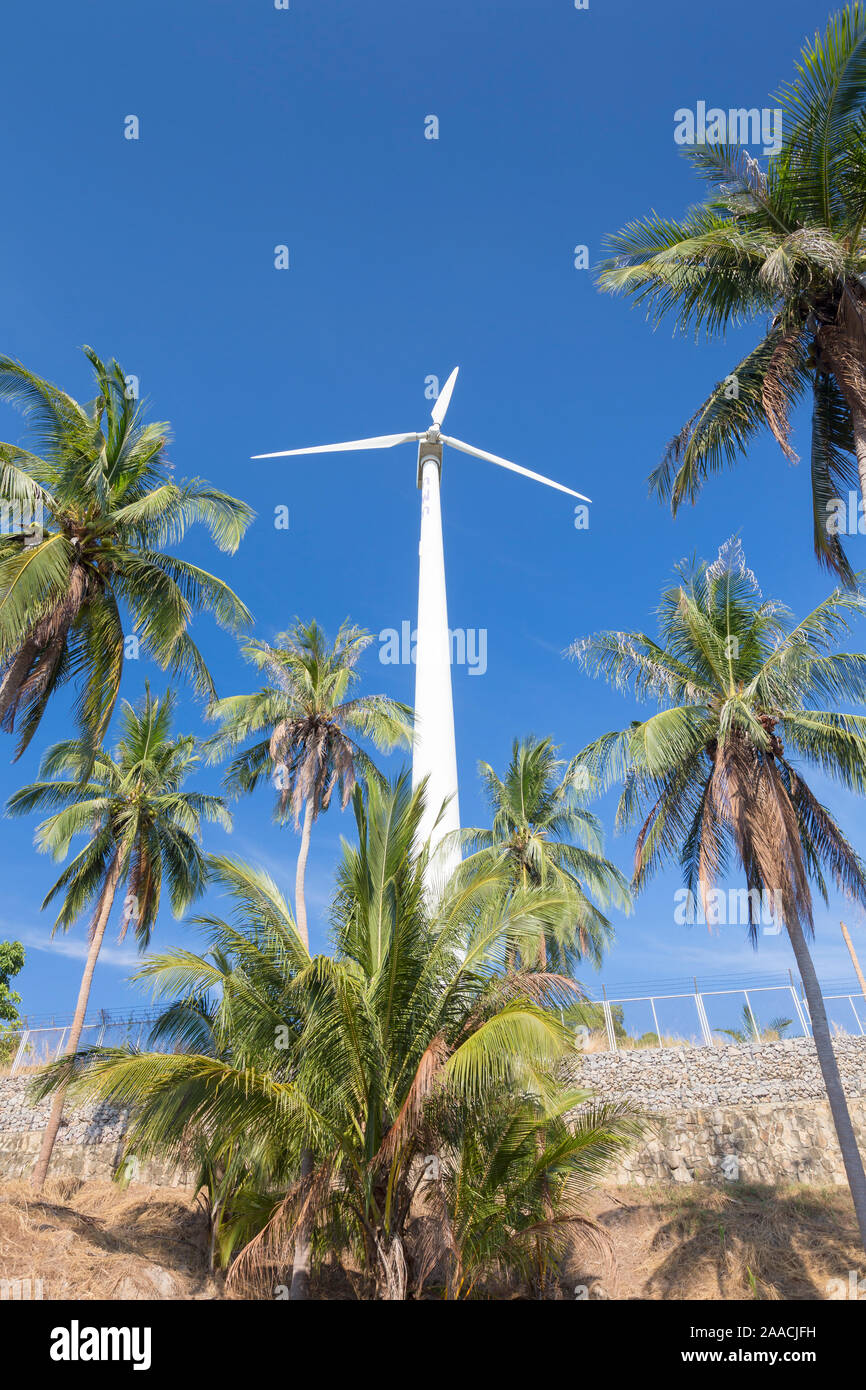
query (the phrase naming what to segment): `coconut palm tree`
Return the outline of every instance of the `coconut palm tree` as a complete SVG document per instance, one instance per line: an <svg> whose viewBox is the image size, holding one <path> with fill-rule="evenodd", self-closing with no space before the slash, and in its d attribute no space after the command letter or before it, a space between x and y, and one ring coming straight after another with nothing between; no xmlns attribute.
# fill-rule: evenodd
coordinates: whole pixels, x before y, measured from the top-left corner
<svg viewBox="0 0 866 1390"><path fill-rule="evenodd" d="M211 1263L228 1267L238 1251L261 1230L297 1180L305 1156L297 1136L291 1141L280 1124L270 1133L252 1128L240 1138L201 1114L191 1120L218 1076L220 1089L234 1090L236 1103L250 1118L259 1103L270 1104L282 1085L295 1077L304 1015L310 1001L310 958L285 899L267 873L230 857L210 856L210 881L230 902L228 913L195 916L188 923L206 935L209 948L201 954L179 949L149 957L136 975L165 1006L149 1036L152 1046L185 1058L182 1078L158 1051L151 1059L154 1069L142 1088L135 1073L136 1110L124 1159L161 1154L196 1170L196 1187L205 1193L211 1229ZM87 1056L125 1060L122 1051L111 1055L94 1048ZM217 1074L208 1070L212 1061L222 1068ZM121 1073L111 1069L112 1086Z"/></svg>
<svg viewBox="0 0 866 1390"><path fill-rule="evenodd" d="M174 701L170 691L160 702L148 689L138 709L125 701L121 707L119 740L113 756L101 749L94 755L87 739L62 741L45 752L39 780L15 793L7 804L7 814L20 815L50 808L52 814L37 827L36 846L59 860L65 858L76 835L86 835L86 841L48 893L42 907L59 898L62 904L54 927L68 930L93 903L94 907L86 959L74 1015L65 1050L68 1056L76 1052L85 1018L94 970L109 920L121 887L127 886L119 923L121 939L132 924L140 949L146 950L158 915L164 879L174 914L179 917L203 890L207 865L196 839L203 820L230 828L231 819L220 797L182 790L183 783L199 762L196 742L191 736L170 737ZM63 1089L55 1095L32 1180L37 1191L44 1185L63 1110Z"/></svg>
<svg viewBox="0 0 866 1390"><path fill-rule="evenodd" d="M559 759L551 738L514 740L511 761L502 780L485 761L478 765L492 814L492 827L462 830L461 841L469 852L462 871L471 874L478 865L488 871L500 867L509 886L550 888L571 898L570 912L557 918L541 938L538 968L570 973L579 961L589 958L597 967L613 934L613 926L590 895L606 906L611 902L627 911L631 901L625 878L613 864L602 856L603 834L599 819L583 805L590 783L585 770L576 759L569 763Z"/></svg>
<svg viewBox="0 0 866 1390"><path fill-rule="evenodd" d="M640 1120L627 1104L595 1103L586 1091L565 1090L559 1084L547 1093L528 1094L505 1089L472 1106L437 1106L434 1123L441 1152L430 1179L420 1189L423 1231L418 1285L438 1272L449 1299L470 1299L484 1282L497 1276L522 1282L543 1298L549 1280L567 1251L574 1231L583 1228L598 1241L599 1231L586 1216L587 1197L610 1164L616 1161L641 1134Z"/></svg>
<svg viewBox="0 0 866 1390"><path fill-rule="evenodd" d="M333 909L333 955L310 959L286 903L268 876L228 860L213 861L213 880L226 890L234 908L227 918L200 918L211 948L203 956L176 949L150 958L140 971L162 997L173 998L161 1040L184 1049L166 1053L95 1049L59 1064L41 1080L44 1090L70 1078L77 1094L133 1105L126 1152L181 1159L198 1140L208 1146L209 1162L224 1172L240 1148L246 1167L226 1196L216 1248L228 1253L257 1220L259 1232L231 1264L230 1279L283 1269L296 1255L299 1232L309 1226L309 1240L320 1249L349 1250L374 1277L381 1297L404 1297L415 1275L430 1274L428 1249L414 1249L406 1227L414 1196L429 1166L424 1160L453 1129L458 1112L472 1125L479 1107L504 1094L550 1096L553 1066L572 1046L554 1006L577 997L574 983L549 974L502 971L509 947L542 930L542 915L554 912L554 894L501 894L501 877L478 874L467 885L454 878L434 905L423 887L429 847L416 847L424 796L404 776L384 789L376 778L352 794L358 844L344 844ZM595 1136L613 1146L626 1132L612 1110ZM569 1163L551 1150L541 1166L553 1176ZM447 1127L437 1127L437 1114L448 1114Z"/></svg>
<svg viewBox="0 0 866 1390"><path fill-rule="evenodd" d="M756 945L761 894L772 891L777 915L783 918L803 983L817 1053L863 1239L866 1249L866 1180L839 1075L823 998L806 940L813 931L812 883L827 901L827 877L853 900L866 905L866 868L836 822L803 778L803 762L856 793L866 792L866 717L824 709L823 703L862 705L866 697L866 656L835 650L866 603L859 594L839 589L798 624L781 604L763 599L738 543L728 542L713 564L681 565L677 582L661 596L658 640L639 632L605 632L576 642L570 652L589 672L660 706L652 716L594 740L579 757L604 786L622 780L617 826L638 825L632 885L639 890L663 862L678 860L689 892L700 892L706 913L711 886L736 863L744 874L749 891L749 928Z"/></svg>
<svg viewBox="0 0 866 1390"><path fill-rule="evenodd" d="M17 757L32 739L52 694L71 677L79 682L77 713L94 749L103 740L119 691L124 655L124 606L136 641L164 669L191 679L197 689L213 697L213 681L187 627L195 611L211 611L221 625L235 632L251 621L248 611L227 585L196 565L166 553L165 546L181 539L190 523L204 521L221 550L233 553L253 515L247 505L197 479L175 482L165 451L169 426L146 422L117 362L105 366L90 348L84 349L95 376L96 400L85 406L9 357L0 356L0 398L19 408L26 418L35 451L0 443L0 501L8 518L0 543L0 726L11 731L18 720Z"/></svg>
<svg viewBox="0 0 866 1390"><path fill-rule="evenodd" d="M306 625L297 619L290 631L278 635L274 646L259 640L244 644L242 653L269 681L255 693L216 700L207 714L222 724L221 732L210 741L211 759L218 760L253 736L255 740L228 765L226 787L234 795L251 792L266 777L277 782L276 818L283 822L290 809L302 839L297 862L295 903L298 929L307 948L309 943L305 890L305 873L313 821L328 808L335 789L345 809L357 779L379 775L357 738L367 738L380 750L411 742L411 712L408 707L383 695L356 695L351 690L358 678L355 665L373 636L345 621L331 645L315 620Z"/></svg>
<svg viewBox="0 0 866 1390"><path fill-rule="evenodd" d="M795 79L774 99L783 112L784 136L765 173L741 147L707 140L688 155L713 192L681 220L652 215L628 225L606 243L612 255L601 267L599 283L607 291L627 294L646 307L656 324L670 314L677 328L715 336L743 321L765 320L762 340L715 388L669 445L650 483L675 512L684 501L694 502L707 476L737 462L761 428L769 427L789 461L798 461L791 444L790 414L797 400L811 397L811 463L813 544L819 560L849 583L853 579L840 537L840 502L857 483L866 502L866 123L866 9L859 0L829 20L826 32L804 48Z"/></svg>

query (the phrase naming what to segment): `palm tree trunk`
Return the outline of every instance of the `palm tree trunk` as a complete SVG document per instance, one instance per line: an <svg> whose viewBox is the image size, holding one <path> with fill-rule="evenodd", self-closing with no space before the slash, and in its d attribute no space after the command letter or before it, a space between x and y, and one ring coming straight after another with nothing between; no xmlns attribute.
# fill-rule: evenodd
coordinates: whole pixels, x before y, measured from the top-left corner
<svg viewBox="0 0 866 1390"><path fill-rule="evenodd" d="M408 1283L408 1272L402 1240L399 1236L395 1236L389 1241L383 1232L382 1239L377 1235L376 1244L378 1260L377 1281L379 1296L382 1301L405 1301Z"/></svg>
<svg viewBox="0 0 866 1390"><path fill-rule="evenodd" d="M305 1301L310 1297L311 1246L312 1220L308 1215L302 1221L299 1227L295 1245L289 1296L290 1301ZM301 1179L303 1183L312 1174L313 1155L311 1150L305 1149L302 1154L301 1163Z"/></svg>
<svg viewBox="0 0 866 1390"><path fill-rule="evenodd" d="M862 501L866 502L866 414L856 408L852 413L853 434Z"/></svg>
<svg viewBox="0 0 866 1390"><path fill-rule="evenodd" d="M809 950L799 922L787 922L787 928L801 977L811 1018L814 1042L854 1206L863 1245L866 1251L866 1176L853 1127L834 1052L823 998Z"/></svg>
<svg viewBox="0 0 866 1390"><path fill-rule="evenodd" d="M100 896L93 922L88 951L71 1028L64 1055L69 1056L76 1053L86 1013L94 970L112 908L120 877L120 864L116 853L109 866ZM55 1092L41 1147L31 1178L31 1185L38 1194L43 1190L64 1107L66 1088L65 1084Z"/></svg>
<svg viewBox="0 0 866 1390"><path fill-rule="evenodd" d="M305 898L305 872L309 849L314 806L312 796L306 801L300 848L297 862L295 891L297 928L305 946L309 951L309 939Z"/></svg>
<svg viewBox="0 0 866 1390"><path fill-rule="evenodd" d="M538 1270L538 1290L540 1299L545 1299L547 1294L547 1278L548 1272L543 1255L540 1236L536 1236L536 1250ZM542 1178L542 1198L545 1222L551 1223L554 1215L548 1179L546 1173ZM540 1159L544 1149L547 1137L545 1129L539 1129L536 1134L536 1151Z"/></svg>
<svg viewBox="0 0 866 1390"><path fill-rule="evenodd" d="M854 445L862 500L866 504L866 364L863 360L862 345L862 331L858 334L850 327L825 326L818 335L819 348L831 369L851 414ZM859 293L855 304L853 303L848 313L859 313ZM861 313L861 323L866 327Z"/></svg>
<svg viewBox="0 0 866 1390"><path fill-rule="evenodd" d="M301 1221L296 1239L290 1288L290 1301L303 1301L309 1298L310 1288L312 1217L308 1216ZM307 797L296 874L296 918L298 930L305 946L309 951L309 941L305 897L305 872L310 842L314 803L312 797ZM301 1158L301 1180L308 1179L312 1171L313 1157L311 1150L304 1148Z"/></svg>

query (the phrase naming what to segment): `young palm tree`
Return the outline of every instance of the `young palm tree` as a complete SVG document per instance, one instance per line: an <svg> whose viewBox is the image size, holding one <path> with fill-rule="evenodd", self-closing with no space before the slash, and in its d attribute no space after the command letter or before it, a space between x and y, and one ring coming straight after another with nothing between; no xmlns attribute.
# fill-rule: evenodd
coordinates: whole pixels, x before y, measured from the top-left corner
<svg viewBox="0 0 866 1390"><path fill-rule="evenodd" d="M659 702L658 713L590 743L580 757L603 784L623 780L617 825L640 824L635 851L633 886L639 890L665 859L678 859L688 890L700 892L706 911L709 891L733 860L743 870L749 891L749 932L758 944L754 904L768 891L785 923L803 983L817 1053L866 1249L866 1180L836 1062L824 1002L807 943L813 928L812 882L827 901L826 873L851 898L866 905L866 868L836 822L803 779L801 761L859 794L866 791L866 717L823 709L823 702L862 704L866 698L866 656L834 650L866 603L856 593L838 590L798 624L779 603L764 600L737 544L728 542L712 565L680 566L679 581L661 597L658 641L643 633L606 632L575 643L570 653L592 674L605 676L616 687Z"/></svg>
<svg viewBox="0 0 866 1390"><path fill-rule="evenodd" d="M290 631L279 635L275 645L251 640L242 649L248 660L269 678L267 684L255 692L214 701L207 713L224 727L209 743L214 761L254 736L261 735L228 765L226 788L235 795L252 791L264 777L274 778L278 787L277 818L283 820L290 808L297 830L303 824L296 873L296 924L306 947L309 943L305 890L305 872L313 821L328 808L335 788L345 808L357 778L379 775L357 738L369 738L379 750L411 742L411 711L404 705L383 695L353 695L352 687L358 679L356 662L373 639L365 630L343 623L331 645L315 620L306 625L297 620Z"/></svg>
<svg viewBox="0 0 866 1390"><path fill-rule="evenodd" d="M718 335L744 319L769 322L761 342L721 381L670 444L651 481L658 495L670 500L674 513L684 501L694 502L707 476L737 461L761 427L769 427L789 460L797 462L789 437L792 405L809 392L812 412L811 467L814 547L819 560L850 583L852 576L837 530L837 502L856 481L866 502L866 136L866 9L859 0L828 21L827 31L804 49L795 80L775 99L783 111L784 133L780 151L770 157L766 175L740 147L707 141L690 153L692 163L714 192L680 221L654 215L630 224L607 242L614 256L602 265L599 283L604 290L627 293L644 305L656 323L671 313L678 328Z"/></svg>
<svg viewBox="0 0 866 1390"><path fill-rule="evenodd" d="M231 820L221 798L180 789L199 761L195 741L191 736L171 737L173 698L155 699L148 688L138 710L125 701L121 708L119 741L113 756L101 749L94 757L87 740L68 740L52 746L43 757L41 779L13 794L7 805L8 814L19 815L50 808L53 812L37 829L36 844L59 860L65 858L75 835L86 835L87 841L48 893L42 907L61 896L62 904L55 927L70 928L91 903L95 905L86 960L66 1050L67 1056L76 1053L85 1017L94 970L110 916L122 884L127 888L120 919L120 938L132 923L140 949L147 948L159 908L164 878L174 913L178 917L202 891L206 876L205 860L196 838L204 820L230 827ZM38 1191L44 1185L63 1110L64 1090L56 1093L31 1182Z"/></svg>
<svg viewBox="0 0 866 1390"><path fill-rule="evenodd" d="M757 1031L758 1040L767 1041L776 1041L781 1039L786 1031L792 1026L793 1020L780 1016L773 1018L766 1029L758 1029L748 1005L744 1004L741 1014L740 1028L718 1030L721 1034L731 1037L737 1044L747 1044L755 1041Z"/></svg>
<svg viewBox="0 0 866 1390"><path fill-rule="evenodd" d="M235 908L229 919L202 918L212 949L202 957L178 949L151 958L141 971L164 997L175 998L162 1038L185 1048L170 1054L94 1049L60 1065L41 1082L45 1090L71 1077L79 1093L133 1105L126 1152L181 1158L199 1140L208 1146L209 1162L224 1173L240 1147L244 1165L223 1205L217 1249L229 1252L257 1220L259 1233L232 1264L232 1278L291 1264L302 1229L320 1249L351 1250L375 1276L381 1297L403 1297L409 1287L413 1250L407 1247L407 1218L429 1154L452 1130L460 1106L468 1125L505 1090L528 1096L550 1094L552 1067L571 1046L554 1005L576 997L573 983L549 974L502 973L506 952L554 910L553 894L502 895L500 877L478 875L466 886L454 879L434 906L423 888L428 849L414 853L424 797L403 778L384 790L376 779L352 795L359 843L344 848L333 912L334 956L309 957L283 898L267 876L228 860L215 861L213 878L227 889ZM613 1111L606 1117L611 1145L626 1134ZM446 1111L449 1125L440 1131L435 1116ZM430 1269L424 1249L416 1273ZM312 1155L308 1171L302 1170L303 1153Z"/></svg>
<svg viewBox="0 0 866 1390"><path fill-rule="evenodd" d="M558 1085L548 1094L529 1094L504 1090L470 1111L458 1105L451 1116L440 1105L437 1116L441 1152L437 1179L421 1187L424 1227L418 1285L436 1271L444 1272L446 1298L470 1299L484 1281L497 1275L519 1280L543 1298L550 1277L567 1251L574 1228L588 1228L597 1237L597 1230L586 1216L586 1198L611 1162L622 1156L641 1131L640 1121L626 1104L594 1104L586 1091L565 1091Z"/></svg>
<svg viewBox="0 0 866 1390"><path fill-rule="evenodd" d="M0 539L0 726L10 731L19 720L18 757L34 735L51 695L71 676L79 681L77 712L94 748L103 740L118 695L124 656L124 605L143 647L163 668L192 679L196 688L213 697L213 682L187 627L194 611L212 611L221 625L235 632L251 621L247 609L224 583L196 565L165 553L165 545L180 540L189 524L204 521L221 550L233 553L253 515L247 505L197 479L175 483L165 451L169 427L145 421L140 407L129 395L123 373L116 361L106 367L90 348L84 349L96 379L97 399L85 406L8 357L0 356L0 397L24 412L37 453L0 443L0 500L12 519L12 530Z"/></svg>
<svg viewBox="0 0 866 1390"><path fill-rule="evenodd" d="M611 924L589 894L606 906L612 901L627 911L631 900L626 881L618 869L602 856L603 836L600 820L582 805L588 787L586 771L575 758L570 764L558 758L552 740L531 738L513 743L512 757L504 778L500 779L489 764L481 762L480 771L493 817L491 829L471 828L460 833L463 844L469 849L463 872L472 874L479 865L487 871L499 866L510 888L547 887L570 898L570 913L560 916L541 937L538 969L550 968L569 975L578 962L588 957L597 967L614 933Z"/></svg>

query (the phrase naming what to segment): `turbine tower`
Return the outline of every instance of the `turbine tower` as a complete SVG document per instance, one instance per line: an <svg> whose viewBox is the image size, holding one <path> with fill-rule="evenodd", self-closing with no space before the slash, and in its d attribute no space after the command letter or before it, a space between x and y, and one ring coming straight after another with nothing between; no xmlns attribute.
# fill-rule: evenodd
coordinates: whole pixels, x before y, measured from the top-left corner
<svg viewBox="0 0 866 1390"><path fill-rule="evenodd" d="M438 883L445 881L461 859L455 833L460 827L456 750L451 677L451 646L448 619L440 497L443 447L445 443L464 453L485 460L589 503L589 498L538 473L441 433L459 369L455 367L434 404L427 431L390 435L253 456L258 459L387 448L407 442L419 442L417 480L421 495L418 608L416 648L415 719L413 743L413 787L427 778L426 810L419 832L419 842L431 839L431 857L427 884L435 893Z"/></svg>

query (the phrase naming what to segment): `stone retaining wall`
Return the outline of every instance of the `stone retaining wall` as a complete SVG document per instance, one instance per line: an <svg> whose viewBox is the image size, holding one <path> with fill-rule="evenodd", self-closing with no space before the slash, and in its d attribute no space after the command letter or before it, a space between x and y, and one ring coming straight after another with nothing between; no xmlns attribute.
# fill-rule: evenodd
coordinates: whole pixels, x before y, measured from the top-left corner
<svg viewBox="0 0 866 1390"><path fill-rule="evenodd" d="M743 1180L750 1182L802 1181L818 1184L845 1183L845 1175L812 1039L799 1039L728 1047L631 1049L613 1053L581 1054L565 1068L569 1083L588 1087L600 1100L629 1101L650 1117L644 1141L609 1175L612 1182L633 1183ZM866 1155L866 1038L841 1037L833 1041L860 1148Z"/></svg>
<svg viewBox="0 0 866 1390"><path fill-rule="evenodd" d="M51 1177L111 1178L120 1161L127 1118L125 1112L101 1103L65 1109L52 1158L50 1173ZM38 1154L51 1103L50 1098L34 1105L27 1097L33 1076L25 1074L0 1079L0 1180L10 1180L28 1177ZM186 1186L190 1181L189 1176L175 1169L173 1165L151 1160L140 1165L135 1174L136 1180L160 1186Z"/></svg>
<svg viewBox="0 0 866 1390"><path fill-rule="evenodd" d="M803 1038L754 1045L713 1048L632 1049L615 1053L578 1054L563 1070L566 1084L588 1087L600 1101L629 1101L648 1117L647 1131L638 1148L611 1173L609 1181L627 1183L739 1179L752 1182L805 1181L820 1184L844 1183L844 1174L813 1043ZM102 1104L66 1110L51 1167L52 1176L109 1177L119 1163L126 1120L125 1113ZM0 1180L27 1176L33 1165L50 1102L32 1105L26 1096L31 1080L27 1074L0 1080ZM841 1037L834 1043L860 1146L866 1154L866 1038ZM149 1162L136 1175L141 1181L180 1186L190 1178L167 1165Z"/></svg>
<svg viewBox="0 0 866 1390"><path fill-rule="evenodd" d="M605 1099L627 1099L652 1112L682 1111L722 1105L744 1107L773 1102L782 1104L824 1099L826 1095L814 1046L810 1037L757 1044L716 1047L628 1049L613 1053L579 1053L565 1070L571 1083L586 1086ZM844 1088L849 1099L866 1098L866 1038L842 1036L833 1041Z"/></svg>
<svg viewBox="0 0 866 1390"><path fill-rule="evenodd" d="M656 1182L737 1181L756 1183L804 1182L822 1186L846 1183L846 1177L827 1101L814 1101L795 1103L764 1102L748 1108L719 1107L667 1113L649 1122L645 1136L635 1150L604 1178L607 1183L644 1185ZM866 1100L853 1100L848 1102L861 1151L866 1157Z"/></svg>

